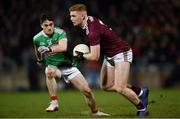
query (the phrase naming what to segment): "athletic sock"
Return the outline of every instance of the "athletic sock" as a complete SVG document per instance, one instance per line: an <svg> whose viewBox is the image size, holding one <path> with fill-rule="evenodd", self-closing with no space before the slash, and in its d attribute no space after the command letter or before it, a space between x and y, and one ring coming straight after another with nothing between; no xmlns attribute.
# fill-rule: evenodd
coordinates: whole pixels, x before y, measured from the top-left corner
<svg viewBox="0 0 180 119"><path fill-rule="evenodd" d="M51 96L51 100L57 100L59 98L56 96Z"/></svg>
<svg viewBox="0 0 180 119"><path fill-rule="evenodd" d="M142 102L140 101L138 105L136 105L136 108L139 110L145 109L145 108Z"/></svg>
<svg viewBox="0 0 180 119"><path fill-rule="evenodd" d="M139 96L141 95L141 88L137 87L136 87L132 85L131 89Z"/></svg>
<svg viewBox="0 0 180 119"><path fill-rule="evenodd" d="M92 110L92 113L97 113L98 111L98 109L94 110Z"/></svg>

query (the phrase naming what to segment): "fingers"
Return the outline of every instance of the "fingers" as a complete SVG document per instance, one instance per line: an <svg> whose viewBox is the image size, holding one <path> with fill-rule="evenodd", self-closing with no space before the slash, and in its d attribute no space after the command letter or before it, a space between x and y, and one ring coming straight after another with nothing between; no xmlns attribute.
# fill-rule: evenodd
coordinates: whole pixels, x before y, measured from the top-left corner
<svg viewBox="0 0 180 119"><path fill-rule="evenodd" d="M75 56L78 63L85 61L84 60L83 53L84 55L84 53L77 51L74 52L78 55L76 56Z"/></svg>
<svg viewBox="0 0 180 119"><path fill-rule="evenodd" d="M43 46L40 46L38 49L39 52L43 52L47 47Z"/></svg>
<svg viewBox="0 0 180 119"><path fill-rule="evenodd" d="M38 49L38 50L41 54L45 54L45 53L50 51L48 47L44 46L40 46Z"/></svg>

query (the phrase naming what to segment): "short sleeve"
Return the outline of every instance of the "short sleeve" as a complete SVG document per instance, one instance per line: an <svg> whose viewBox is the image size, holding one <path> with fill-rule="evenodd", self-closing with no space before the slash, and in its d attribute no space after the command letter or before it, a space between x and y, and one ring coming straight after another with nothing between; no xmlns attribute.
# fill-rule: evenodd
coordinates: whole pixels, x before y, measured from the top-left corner
<svg viewBox="0 0 180 119"><path fill-rule="evenodd" d="M60 35L58 40L60 40L64 38L67 38L66 32L62 32Z"/></svg>
<svg viewBox="0 0 180 119"><path fill-rule="evenodd" d="M55 31L58 35L58 40L60 40L64 38L67 38L66 32L64 30L59 28L55 28Z"/></svg>
<svg viewBox="0 0 180 119"><path fill-rule="evenodd" d="M33 43L37 48L39 46L38 41L36 38L33 38Z"/></svg>
<svg viewBox="0 0 180 119"><path fill-rule="evenodd" d="M97 32L92 32L88 34L89 44L92 46L100 44L100 40L99 33Z"/></svg>

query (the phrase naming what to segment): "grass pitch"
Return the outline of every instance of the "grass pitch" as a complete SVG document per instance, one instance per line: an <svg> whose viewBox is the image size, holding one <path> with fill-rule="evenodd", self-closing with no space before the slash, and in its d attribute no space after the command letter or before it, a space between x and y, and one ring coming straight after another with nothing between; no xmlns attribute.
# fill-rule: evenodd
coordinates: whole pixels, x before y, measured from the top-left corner
<svg viewBox="0 0 180 119"><path fill-rule="evenodd" d="M45 108L49 105L49 99L48 92L29 92L23 93L19 92L13 93L9 93L1 92L0 95L0 118L35 118L33 117L40 118L93 118L90 114L89 108L86 104L83 96L79 91L75 90L68 90L66 91L59 91L59 96L60 110L52 113L49 113L45 112ZM149 101L149 108L150 114L147 118L176 118L180 117L180 89L162 89L160 90L150 90ZM110 118L135 118L136 110L134 106L123 97L115 93L106 92L99 90L95 91L92 92L94 92L97 103L98 106L100 110L111 114Z"/></svg>

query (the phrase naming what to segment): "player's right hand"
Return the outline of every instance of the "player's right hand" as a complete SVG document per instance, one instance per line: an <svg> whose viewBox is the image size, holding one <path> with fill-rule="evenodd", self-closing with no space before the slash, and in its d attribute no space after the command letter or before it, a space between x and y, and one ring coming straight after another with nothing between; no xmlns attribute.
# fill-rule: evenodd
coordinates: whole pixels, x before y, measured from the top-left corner
<svg viewBox="0 0 180 119"><path fill-rule="evenodd" d="M51 48L44 46L40 46L38 49L39 52L44 55L46 53L52 52Z"/></svg>
<svg viewBox="0 0 180 119"><path fill-rule="evenodd" d="M84 61L85 59L83 55L84 55L84 53L77 51L74 52L78 55L76 56L75 56L78 62L79 63Z"/></svg>

